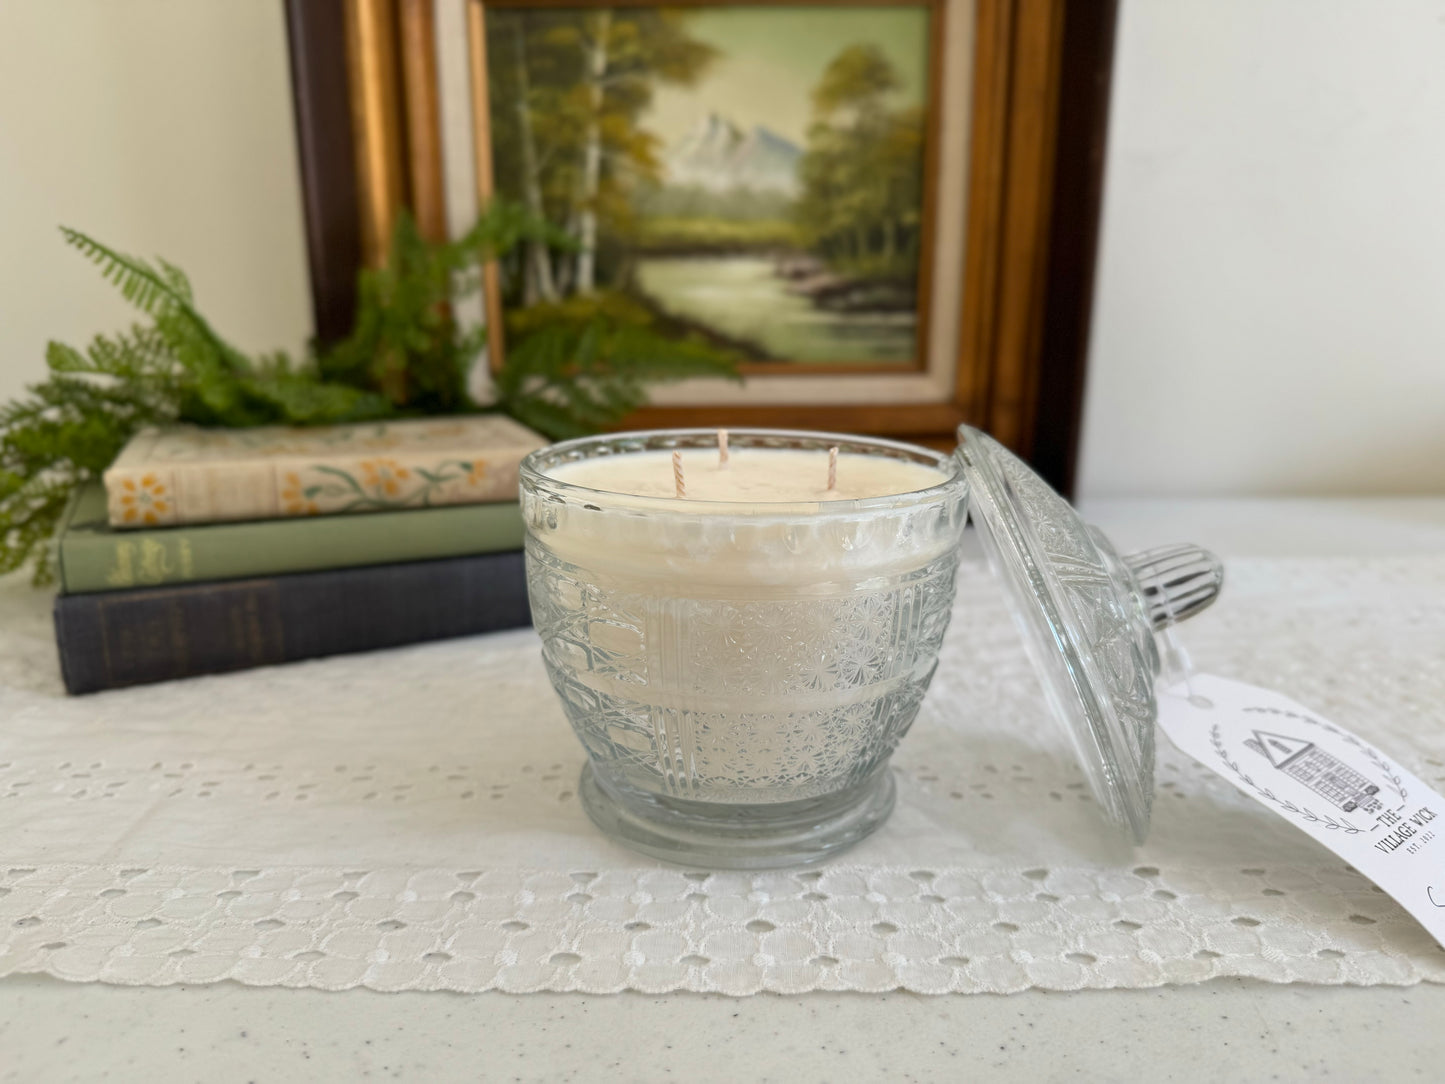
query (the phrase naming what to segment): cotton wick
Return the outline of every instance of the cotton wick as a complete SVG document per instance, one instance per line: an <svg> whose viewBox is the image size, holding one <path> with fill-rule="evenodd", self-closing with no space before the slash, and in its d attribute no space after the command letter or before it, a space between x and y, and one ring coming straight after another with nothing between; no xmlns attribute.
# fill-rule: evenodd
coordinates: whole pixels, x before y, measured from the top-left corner
<svg viewBox="0 0 1445 1084"><path fill-rule="evenodd" d="M728 432L726 429L718 429L717 437L719 456L719 467L723 468L727 467L729 460L729 455Z"/></svg>
<svg viewBox="0 0 1445 1084"><path fill-rule="evenodd" d="M686 495L681 452L675 449L672 453L672 463L676 497L685 499Z"/></svg>
<svg viewBox="0 0 1445 1084"><path fill-rule="evenodd" d="M826 489L829 491L836 489L837 477L837 465L839 448L835 446L829 449L829 457L827 483Z"/></svg>

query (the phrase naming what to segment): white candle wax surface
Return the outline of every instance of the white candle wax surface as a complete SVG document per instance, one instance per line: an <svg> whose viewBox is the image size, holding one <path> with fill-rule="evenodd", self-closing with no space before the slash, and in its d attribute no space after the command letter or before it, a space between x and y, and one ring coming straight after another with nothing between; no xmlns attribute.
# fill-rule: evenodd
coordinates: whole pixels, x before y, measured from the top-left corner
<svg viewBox="0 0 1445 1084"><path fill-rule="evenodd" d="M541 469L546 480L581 488L563 501L533 500L524 489L523 506L535 533L556 555L595 575L621 578L685 596L708 585L770 589L786 585L806 593L835 591L848 581L866 581L920 567L957 546L964 512L960 481L945 466L860 451L840 452L836 488L828 490L828 444L813 449L749 447L734 439L727 466L720 465L717 447L682 448L686 497L677 497L671 449L632 451L547 464ZM885 497L879 504L853 502Z"/></svg>
<svg viewBox="0 0 1445 1084"><path fill-rule="evenodd" d="M717 449L693 448L681 452L687 501L716 502L738 505L803 504L853 500L908 493L927 489L946 481L949 476L928 465L885 456L843 452L838 455L836 488L827 490L829 452L792 449L732 448L727 465L720 465ZM547 473L558 482L619 494L653 498L676 498L671 451L651 451L600 457L558 465ZM744 509L734 507L717 511L740 512Z"/></svg>

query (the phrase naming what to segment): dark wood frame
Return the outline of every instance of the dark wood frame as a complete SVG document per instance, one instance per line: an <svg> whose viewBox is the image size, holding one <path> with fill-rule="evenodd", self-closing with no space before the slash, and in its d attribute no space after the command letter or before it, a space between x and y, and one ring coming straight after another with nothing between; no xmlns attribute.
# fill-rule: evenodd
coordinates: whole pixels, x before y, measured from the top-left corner
<svg viewBox="0 0 1445 1084"><path fill-rule="evenodd" d="M954 396L943 402L833 406L650 407L630 421L637 425L773 425L876 433L951 447L953 429L961 422L979 425L1033 460L1048 480L1067 493L1073 485L1083 395L1117 0L977 0L961 330ZM344 334L354 310L355 269L384 257L381 244L397 206L410 205L429 236L445 230L431 0L286 0L297 124L317 334L324 342Z"/></svg>
<svg viewBox="0 0 1445 1084"><path fill-rule="evenodd" d="M306 229L315 334L318 340L327 344L344 336L352 325L355 311L355 276L362 262L361 230L350 116L350 95L345 59L345 17L343 0L288 0L286 7L289 52Z"/></svg>

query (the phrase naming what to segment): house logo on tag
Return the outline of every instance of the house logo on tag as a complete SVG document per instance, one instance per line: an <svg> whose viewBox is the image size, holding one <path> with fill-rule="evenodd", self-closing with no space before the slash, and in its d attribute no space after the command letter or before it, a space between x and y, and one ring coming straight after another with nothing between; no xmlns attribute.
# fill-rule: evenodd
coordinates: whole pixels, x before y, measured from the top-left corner
<svg viewBox="0 0 1445 1084"><path fill-rule="evenodd" d="M1242 794L1283 817L1375 884L1376 889L1398 901L1445 948L1445 796L1352 732L1322 718L1277 692L1208 674L1195 673L1159 695L1159 724L1173 743ZM1354 920L1371 922L1374 912L1360 912Z"/></svg>
<svg viewBox="0 0 1445 1084"><path fill-rule="evenodd" d="M1365 813L1375 813L1383 807L1378 795L1381 788L1357 770L1309 740L1267 731L1255 730L1252 737L1243 742L1246 747L1266 758L1273 767L1306 787L1347 814L1359 810Z"/></svg>

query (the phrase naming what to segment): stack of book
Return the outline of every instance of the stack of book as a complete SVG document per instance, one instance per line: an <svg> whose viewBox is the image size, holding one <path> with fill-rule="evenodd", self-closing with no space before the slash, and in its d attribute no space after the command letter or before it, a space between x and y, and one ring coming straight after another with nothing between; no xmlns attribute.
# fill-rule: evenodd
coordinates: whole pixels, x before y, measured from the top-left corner
<svg viewBox="0 0 1445 1084"><path fill-rule="evenodd" d="M75 494L56 539L60 589L55 608L56 632L66 689L79 693L523 626L529 623L522 550L524 531L517 499L518 463L544 439L507 418L489 415L313 429L205 430L185 427L139 434L124 450L103 480Z"/></svg>

